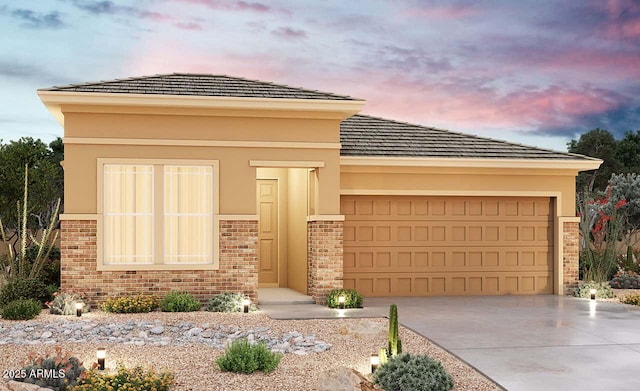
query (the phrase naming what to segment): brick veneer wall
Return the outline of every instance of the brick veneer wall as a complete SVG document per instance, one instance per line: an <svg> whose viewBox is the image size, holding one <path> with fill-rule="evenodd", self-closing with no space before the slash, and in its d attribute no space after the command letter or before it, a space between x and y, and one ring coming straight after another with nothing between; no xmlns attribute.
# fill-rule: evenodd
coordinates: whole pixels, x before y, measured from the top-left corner
<svg viewBox="0 0 640 391"><path fill-rule="evenodd" d="M152 293L160 296L171 290L183 290L193 294L202 301L208 300L214 294L225 292L242 292L250 297L253 302L257 302L258 266L257 250L258 220L220 220L219 258L220 266L218 270L100 271L96 270L97 258L97 229L95 220L61 220L61 289L72 289L84 293L92 303L96 304L106 297L127 293Z"/></svg>
<svg viewBox="0 0 640 391"><path fill-rule="evenodd" d="M309 221L308 226L308 293L318 304L324 304L328 293L330 290L343 287L343 221Z"/></svg>
<svg viewBox="0 0 640 391"><path fill-rule="evenodd" d="M568 294L574 288L578 286L579 274L579 222L565 221L563 224L563 235L562 239L563 259L563 281L565 294Z"/></svg>

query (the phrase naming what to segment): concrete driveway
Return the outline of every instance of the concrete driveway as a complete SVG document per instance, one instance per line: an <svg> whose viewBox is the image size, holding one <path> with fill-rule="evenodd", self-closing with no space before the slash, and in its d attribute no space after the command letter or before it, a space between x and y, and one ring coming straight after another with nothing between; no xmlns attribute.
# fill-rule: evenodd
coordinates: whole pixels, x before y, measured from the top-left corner
<svg viewBox="0 0 640 391"><path fill-rule="evenodd" d="M370 298L366 299L365 306L379 311L393 302L399 306L399 319L402 324L428 338L464 360L510 391L595 390L640 390L640 309L632 306L557 296L501 296L497 297Z"/></svg>

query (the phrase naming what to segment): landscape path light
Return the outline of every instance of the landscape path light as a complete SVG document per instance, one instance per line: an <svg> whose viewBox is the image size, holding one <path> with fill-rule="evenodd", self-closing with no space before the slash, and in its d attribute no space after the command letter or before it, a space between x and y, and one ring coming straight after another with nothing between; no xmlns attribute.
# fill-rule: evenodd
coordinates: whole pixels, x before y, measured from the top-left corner
<svg viewBox="0 0 640 391"><path fill-rule="evenodd" d="M338 298L339 305L339 309L345 309L345 297L344 295L340 295Z"/></svg>
<svg viewBox="0 0 640 391"><path fill-rule="evenodd" d="M248 313L249 312L249 308L251 303L250 299L246 298L244 299L243 300L243 311L244 313Z"/></svg>
<svg viewBox="0 0 640 391"><path fill-rule="evenodd" d="M97 353L98 369L101 370L105 370L106 350L105 348L99 348L97 349Z"/></svg>
<svg viewBox="0 0 640 391"><path fill-rule="evenodd" d="M370 359L371 369L371 373L374 373L377 369L379 367L380 363L379 355L377 354L371 354Z"/></svg>
<svg viewBox="0 0 640 391"><path fill-rule="evenodd" d="M81 317L82 313L83 303L81 302L76 302L75 306L76 310L76 315L77 317Z"/></svg>

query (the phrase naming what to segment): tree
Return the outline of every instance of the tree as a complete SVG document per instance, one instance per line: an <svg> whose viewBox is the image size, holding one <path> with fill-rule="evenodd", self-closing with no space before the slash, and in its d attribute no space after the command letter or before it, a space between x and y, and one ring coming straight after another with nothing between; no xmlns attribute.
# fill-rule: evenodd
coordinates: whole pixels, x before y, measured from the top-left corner
<svg viewBox="0 0 640 391"><path fill-rule="evenodd" d="M604 191L612 174L620 171L622 167L616 156L617 141L609 131L596 128L580 136L579 140L572 140L568 144L568 152L602 159L603 163L599 169L580 173L576 180L576 187L580 192L584 189Z"/></svg>
<svg viewBox="0 0 640 391"><path fill-rule="evenodd" d="M14 230L18 228L18 210L15 203L22 200L24 188L25 166L29 166L28 179L28 184L30 195L27 207L28 215L28 227L33 230L43 229L53 214L57 200L63 196L63 171L60 163L63 158L63 151L62 140L59 138L47 145L41 141L27 137L4 144L0 139L0 202L0 214L5 224L6 229Z"/></svg>
<svg viewBox="0 0 640 391"><path fill-rule="evenodd" d="M640 175L635 173L627 174L613 174L609 182L610 188L612 189L611 196L609 200L609 208L619 203L624 199L625 205L620 208L621 220L622 239L627 246L634 246L639 239L637 234L640 230Z"/></svg>
<svg viewBox="0 0 640 391"><path fill-rule="evenodd" d="M615 155L616 159L620 162L622 170L627 173L640 173L640 131L635 132L630 131L625 133L624 138L618 142Z"/></svg>

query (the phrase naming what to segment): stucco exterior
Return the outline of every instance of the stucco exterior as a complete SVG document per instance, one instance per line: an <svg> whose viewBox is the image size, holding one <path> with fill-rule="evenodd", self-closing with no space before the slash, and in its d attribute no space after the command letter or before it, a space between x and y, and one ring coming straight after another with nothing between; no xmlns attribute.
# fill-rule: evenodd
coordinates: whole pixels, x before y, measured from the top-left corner
<svg viewBox="0 0 640 391"><path fill-rule="evenodd" d="M580 170L596 168L600 162L578 160L566 161L490 159L401 159L381 157L359 158L340 156L341 121L361 110L364 101L305 101L301 99L255 99L251 98L160 96L53 91L39 91L40 97L64 128L65 158L65 213L62 217L62 287L84 291L96 302L106 295L130 292L165 292L172 289L188 290L203 298L224 291L239 291L256 300L259 274L258 234L261 211L257 209L256 180L276 179L278 183L278 249L279 265L277 286L288 287L310 295L321 304L330 289L342 286L343 242L343 214L341 210L341 195L473 196L548 197L553 203L554 294L562 294L567 286L575 284L577 269L577 239L573 227L575 217L575 177ZM103 216L102 205L102 161L215 161L216 174L215 183L216 205L214 226L216 262L209 265L180 264L165 267L103 264L101 258ZM133 278L136 283L113 283L121 277Z"/></svg>

